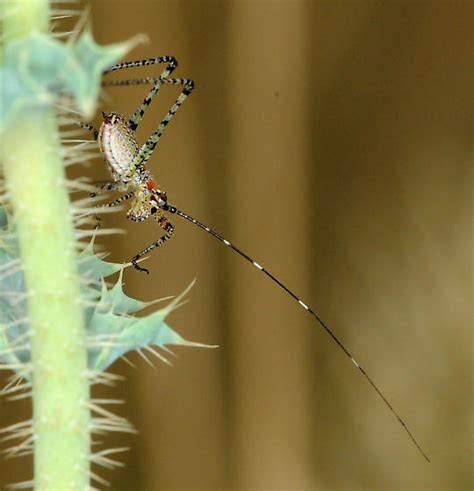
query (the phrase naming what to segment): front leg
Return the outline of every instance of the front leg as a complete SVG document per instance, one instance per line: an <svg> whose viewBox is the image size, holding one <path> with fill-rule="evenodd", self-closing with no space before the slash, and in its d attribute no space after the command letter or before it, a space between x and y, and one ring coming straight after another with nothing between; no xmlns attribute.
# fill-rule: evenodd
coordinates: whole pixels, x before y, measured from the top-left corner
<svg viewBox="0 0 474 491"><path fill-rule="evenodd" d="M119 191L124 190L124 185L120 182L107 182L102 184L97 185L97 189L96 192L91 192L89 197L94 198L99 195L114 191ZM134 192L129 192L108 203L104 204L96 204L96 208L105 208L117 206L122 203L122 202L131 198L134 196ZM101 220L97 212L95 213L96 225L95 227L96 229L100 228Z"/></svg>
<svg viewBox="0 0 474 491"><path fill-rule="evenodd" d="M99 133L99 130L94 127L94 126L84 122L74 120L70 123L73 124L89 131L93 134L93 138L97 141Z"/></svg>
<svg viewBox="0 0 474 491"><path fill-rule="evenodd" d="M146 254L154 249L159 247L163 243L172 237L174 232L174 228L170 221L166 217L157 211L153 216L160 226L164 229L165 233L161 238L151 244L133 258L131 262L132 266L139 272L145 272L149 275L149 270L145 268L141 268L138 264L138 260Z"/></svg>
<svg viewBox="0 0 474 491"><path fill-rule="evenodd" d="M110 192L117 191L126 191L125 186L122 182L118 181L113 181L115 182L106 182L98 183L94 184L96 188L96 191L90 193L90 197L96 197L96 196Z"/></svg>

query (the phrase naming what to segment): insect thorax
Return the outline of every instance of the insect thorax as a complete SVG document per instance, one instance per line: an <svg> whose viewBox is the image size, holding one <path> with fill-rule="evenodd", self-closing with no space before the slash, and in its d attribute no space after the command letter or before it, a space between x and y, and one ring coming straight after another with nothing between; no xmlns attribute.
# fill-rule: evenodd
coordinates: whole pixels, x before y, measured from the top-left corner
<svg viewBox="0 0 474 491"><path fill-rule="evenodd" d="M110 170L115 179L125 181L129 180L132 173L132 164L134 159L138 153L138 145L133 131L129 128L127 120L121 115L117 113L113 113L107 114L103 113L104 120L100 127L98 138L99 146Z"/></svg>
<svg viewBox="0 0 474 491"><path fill-rule="evenodd" d="M151 216L151 211L153 207L150 201L150 196L145 195L144 193L133 198L130 204L130 208L127 213L127 217L134 221L143 221Z"/></svg>

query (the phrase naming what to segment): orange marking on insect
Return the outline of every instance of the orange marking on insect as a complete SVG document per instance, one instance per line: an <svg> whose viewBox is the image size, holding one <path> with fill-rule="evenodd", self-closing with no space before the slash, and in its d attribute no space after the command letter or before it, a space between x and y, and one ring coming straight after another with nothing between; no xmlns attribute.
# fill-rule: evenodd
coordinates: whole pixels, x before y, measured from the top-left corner
<svg viewBox="0 0 474 491"><path fill-rule="evenodd" d="M152 179L148 179L147 183L147 187L149 191L155 190L160 188L159 187Z"/></svg>

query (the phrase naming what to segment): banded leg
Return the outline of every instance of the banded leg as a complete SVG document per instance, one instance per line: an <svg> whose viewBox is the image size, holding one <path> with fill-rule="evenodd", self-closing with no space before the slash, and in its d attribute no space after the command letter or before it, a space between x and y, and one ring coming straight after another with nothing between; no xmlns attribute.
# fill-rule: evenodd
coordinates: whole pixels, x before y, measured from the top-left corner
<svg viewBox="0 0 474 491"><path fill-rule="evenodd" d="M145 77L143 78L126 79L116 80L108 80L101 83L102 87L123 86L149 85L155 85L163 83L159 78Z"/></svg>
<svg viewBox="0 0 474 491"><path fill-rule="evenodd" d="M168 64L165 70L169 73L163 76L167 77L175 70L178 65L177 60L172 56L161 56L152 58L141 60L130 61L119 63L103 71L103 76L110 72L129 68L145 66L167 63Z"/></svg>
<svg viewBox="0 0 474 491"><path fill-rule="evenodd" d="M124 185L122 182L116 181L118 182L112 182L98 183L94 186L96 186L96 192L91 192L90 195L92 198L105 193L116 191L124 191Z"/></svg>
<svg viewBox="0 0 474 491"><path fill-rule="evenodd" d="M93 126L84 122L80 121L73 121L72 124L74 124L78 126L91 132L92 132L94 139L95 140L99 139L98 138L99 131Z"/></svg>
<svg viewBox="0 0 474 491"><path fill-rule="evenodd" d="M174 228L170 221L163 215L158 212L153 215L153 217L163 229L165 233L160 239L154 242L147 247L133 258L131 262L134 268L138 271L147 272L145 273L149 274L149 270L145 268L138 267L137 261L146 254L151 251L159 247L163 243L169 239L170 239L174 232Z"/></svg>
<svg viewBox="0 0 474 491"><path fill-rule="evenodd" d="M133 167L137 167L141 166L149 160L158 142L172 118L186 99L191 93L194 88L194 81L190 79L178 78L173 79L160 79L161 83L175 85L184 85L183 89L173 105L163 119L155 132L150 136L145 144L141 147L139 152L133 163Z"/></svg>
<svg viewBox="0 0 474 491"><path fill-rule="evenodd" d="M94 198L98 195L114 191L122 190L123 186L121 183L109 182L98 186L97 188L97 192L90 193L90 197ZM108 203L100 205L101 204L96 204L96 208L105 208L117 206L122 203L122 202L131 198L134 196L134 192L129 192ZM96 223L95 229L100 228L101 218L96 211L95 215Z"/></svg>
<svg viewBox="0 0 474 491"><path fill-rule="evenodd" d="M121 63L114 66L103 72L103 75L113 71L135 67L152 65L162 63L168 63L167 67L163 71L158 79L149 78L128 80L108 81L102 81L102 87L112 86L139 85L152 84L153 87L141 105L130 119L128 124L134 131L143 117L146 108L161 87L163 79L166 79L174 70L178 64L176 58L169 56L154 58ZM92 125L79 121L73 123L80 127L92 132L95 140L97 140L99 131Z"/></svg>
<svg viewBox="0 0 474 491"><path fill-rule="evenodd" d="M143 117L147 107L150 105L154 97L161 87L164 80L166 80L176 68L178 64L176 58L169 56L160 57L121 63L114 66L103 72L104 75L110 72L128 68L166 63L168 64L154 84L140 106L128 121L129 127L134 131L136 130ZM111 83L107 82L103 82L103 86L128 85L132 84L118 84L113 81Z"/></svg>

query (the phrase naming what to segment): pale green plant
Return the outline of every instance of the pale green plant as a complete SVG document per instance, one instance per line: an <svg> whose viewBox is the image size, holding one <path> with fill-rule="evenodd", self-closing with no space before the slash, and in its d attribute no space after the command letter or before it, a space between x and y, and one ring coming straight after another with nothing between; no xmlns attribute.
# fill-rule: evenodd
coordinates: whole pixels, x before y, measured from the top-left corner
<svg viewBox="0 0 474 491"><path fill-rule="evenodd" d="M93 252L93 240L86 246L79 241L94 232L83 228L84 219L90 216L94 209L89 199L71 204L69 190L88 189L79 182L69 182L65 176L65 165L87 159L82 153L83 145L65 147L61 139L57 106L58 98L68 94L78 111L86 118L94 113L100 89L102 72L115 63L130 49L134 41L103 47L97 45L88 29L62 42L49 32L50 7L47 1L12 0L1 3L2 38L0 76L0 105L1 157L3 180L0 214L0 364L15 373L3 393L14 395L24 392L32 394L33 419L14 424L2 430L15 444L7 450L8 457L34 453L34 475L32 480L18 485L43 490L89 490L91 477L99 478L91 469L91 464L111 465L110 448L92 454L91 443L95 431L134 431L129 423L100 406L89 397L91 384L110 382L113 376L104 372L115 360L131 350L148 350L159 358L166 359L152 346L163 347L168 344L202 345L186 341L166 325L164 319L181 301L181 295L165 308L145 317L132 316L149 304L128 297L121 289L123 266L105 262ZM104 279L118 271L120 277L111 288Z"/></svg>

